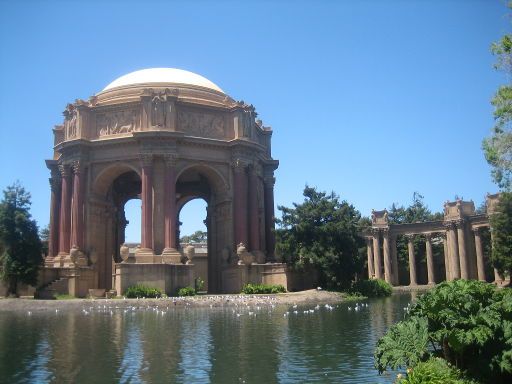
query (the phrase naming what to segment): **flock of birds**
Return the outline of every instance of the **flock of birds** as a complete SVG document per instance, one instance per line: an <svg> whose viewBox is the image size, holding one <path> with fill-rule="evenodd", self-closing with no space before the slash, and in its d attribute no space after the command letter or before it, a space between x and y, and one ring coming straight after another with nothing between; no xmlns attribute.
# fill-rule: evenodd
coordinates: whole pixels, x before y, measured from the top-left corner
<svg viewBox="0 0 512 384"><path fill-rule="evenodd" d="M231 308L231 313L237 317L247 316L251 317L256 316L261 313L269 313L273 311L279 303L275 296L236 295L208 295L200 298L196 297L192 299L187 297L169 297L157 299L147 300L143 298L133 300L119 299L112 299L85 301L81 309L81 313L86 316L94 313L112 315L116 313L131 314L146 312L151 312L162 316L176 308L188 308L192 306L202 308ZM334 305L326 304L321 305L317 304L313 307L308 308L304 305L293 304L288 306L288 310L283 313L283 317L298 315L309 315L323 311L332 311L337 308L344 307L350 312L358 312L368 307L368 303L362 302L357 302L353 305L346 306L345 304ZM59 313L60 309L55 309L55 314ZM27 315L31 316L32 312L28 310Z"/></svg>

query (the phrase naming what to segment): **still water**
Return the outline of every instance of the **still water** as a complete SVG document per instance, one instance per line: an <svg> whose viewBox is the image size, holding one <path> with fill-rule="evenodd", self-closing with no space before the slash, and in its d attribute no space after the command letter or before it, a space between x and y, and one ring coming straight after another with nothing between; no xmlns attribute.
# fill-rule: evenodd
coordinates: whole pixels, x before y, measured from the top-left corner
<svg viewBox="0 0 512 384"><path fill-rule="evenodd" d="M410 294L399 294L390 298L370 300L356 312L353 303L337 304L332 309L311 305L298 307L262 305L258 307L192 308L170 308L163 311L114 309L89 311L29 313L0 313L0 383L337 383L392 383L392 376L379 376L373 366L373 351L376 342L389 326L403 318L404 309L411 300Z"/></svg>

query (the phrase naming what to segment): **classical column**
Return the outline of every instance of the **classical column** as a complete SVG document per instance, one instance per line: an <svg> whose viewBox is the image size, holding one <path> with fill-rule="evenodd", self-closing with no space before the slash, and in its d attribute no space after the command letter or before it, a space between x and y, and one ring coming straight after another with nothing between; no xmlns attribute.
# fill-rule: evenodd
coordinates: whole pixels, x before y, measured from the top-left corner
<svg viewBox="0 0 512 384"><path fill-rule="evenodd" d="M442 236L443 246L444 259L445 269L445 280L447 281L451 281L452 279L450 261L449 251L447 237L447 232L444 232L440 235Z"/></svg>
<svg viewBox="0 0 512 384"><path fill-rule="evenodd" d="M275 179L272 172L267 172L264 179L264 195L265 217L265 237L267 257L267 261L275 262L275 235L274 231L275 227L274 199L274 189Z"/></svg>
<svg viewBox="0 0 512 384"><path fill-rule="evenodd" d="M448 231L449 254L450 254L451 279L457 279L461 277L460 270L459 255L458 250L457 237L455 229L453 223L450 223Z"/></svg>
<svg viewBox="0 0 512 384"><path fill-rule="evenodd" d="M147 251L152 250L153 246L153 227L152 229L153 221L152 217L153 211L153 201L152 162L152 155L142 157L142 190L141 197L142 201L141 250Z"/></svg>
<svg viewBox="0 0 512 384"><path fill-rule="evenodd" d="M373 237L374 259L374 266L375 276L378 280L382 278L382 263L380 249L380 241L379 230L374 228L373 233Z"/></svg>
<svg viewBox="0 0 512 384"><path fill-rule="evenodd" d="M430 233L426 233L428 234L425 234L426 242L426 250L427 266L428 280L428 284L435 284L435 278L434 263L432 249L432 236Z"/></svg>
<svg viewBox="0 0 512 384"><path fill-rule="evenodd" d="M477 262L477 267L478 279L481 281L486 281L485 272L485 266L483 252L481 239L480 232L480 228L477 227L473 229L475 239L475 243Z"/></svg>
<svg viewBox="0 0 512 384"><path fill-rule="evenodd" d="M260 233L259 220L258 197L257 193L258 191L258 176L256 170L256 166L254 165L249 168L249 186L248 190L249 204L249 250L255 254L256 252L260 250Z"/></svg>
<svg viewBox="0 0 512 384"><path fill-rule="evenodd" d="M233 165L234 173L234 219L235 245L237 246L242 243L246 246L248 245L248 238L247 221L248 217L247 192L247 188L248 180L247 182L246 163L238 158Z"/></svg>
<svg viewBox="0 0 512 384"><path fill-rule="evenodd" d="M373 241L371 237L366 237L367 249L368 277L370 279L374 278L373 253L373 246L372 241Z"/></svg>
<svg viewBox="0 0 512 384"><path fill-rule="evenodd" d="M494 267L494 282L496 285L500 285L503 281L504 280L502 276L500 274L497 268ZM492 228L490 228L491 240L491 254L492 252L492 248L494 244L494 234Z"/></svg>
<svg viewBox="0 0 512 384"><path fill-rule="evenodd" d="M384 273L385 279L389 284L393 284L392 272L391 259L389 243L389 231L390 230L387 229L383 230L383 246L384 268Z"/></svg>
<svg viewBox="0 0 512 384"><path fill-rule="evenodd" d="M65 255L69 255L70 249L71 209L71 178L69 166L62 164L58 166L61 173L61 195L59 237L59 255L65 258ZM62 266L58 261L55 266Z"/></svg>
<svg viewBox="0 0 512 384"><path fill-rule="evenodd" d="M460 264L460 277L463 279L469 279L470 275L469 270L469 266L467 258L466 250L465 237L465 224L463 220L459 220L456 224L457 229L458 245Z"/></svg>
<svg viewBox="0 0 512 384"><path fill-rule="evenodd" d="M50 181L51 193L50 220L49 237L48 241L49 241L48 247L49 253L46 261L49 265L53 266L53 262L54 258L58 255L59 251L59 218L61 199L61 181L60 174L52 170L52 177L48 180Z"/></svg>
<svg viewBox="0 0 512 384"><path fill-rule="evenodd" d="M82 178L83 164L79 161L75 161L72 166L73 170L73 189L72 212L71 216L72 222L71 247L81 250L83 249L83 202L82 189L83 185Z"/></svg>
<svg viewBox="0 0 512 384"><path fill-rule="evenodd" d="M392 267L393 283L396 287L397 286L399 285L399 281L398 262L397 253L396 242L396 238L397 240L396 234L390 234L390 245L392 261Z"/></svg>
<svg viewBox="0 0 512 384"><path fill-rule="evenodd" d="M414 249L413 239L414 235L407 235L408 241L409 266L410 278L410 284L411 286L415 286L417 285L416 264Z"/></svg>
<svg viewBox="0 0 512 384"><path fill-rule="evenodd" d="M177 219L176 204L176 158L173 156L165 156L165 163L166 167L165 169L164 192L164 221L165 229L164 244L165 248L164 253L168 251L176 251L176 223Z"/></svg>

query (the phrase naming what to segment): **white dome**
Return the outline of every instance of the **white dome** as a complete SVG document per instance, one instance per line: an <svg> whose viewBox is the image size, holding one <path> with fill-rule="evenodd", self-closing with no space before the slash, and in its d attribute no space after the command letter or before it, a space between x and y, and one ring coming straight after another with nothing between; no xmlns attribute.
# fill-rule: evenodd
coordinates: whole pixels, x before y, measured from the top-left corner
<svg viewBox="0 0 512 384"><path fill-rule="evenodd" d="M204 77L194 73L184 70L172 68L151 68L132 72L118 78L106 86L103 90L104 91L123 86L139 84L147 84L156 83L160 84L165 83L182 84L186 84L208 88L223 93L222 89L212 82Z"/></svg>

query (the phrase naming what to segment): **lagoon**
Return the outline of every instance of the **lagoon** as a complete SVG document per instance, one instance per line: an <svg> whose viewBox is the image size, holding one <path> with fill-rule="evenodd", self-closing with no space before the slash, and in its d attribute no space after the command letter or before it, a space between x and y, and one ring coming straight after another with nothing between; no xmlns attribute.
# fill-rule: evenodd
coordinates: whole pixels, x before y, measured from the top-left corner
<svg viewBox="0 0 512 384"><path fill-rule="evenodd" d="M15 383L286 383L392 383L394 375L379 376L373 366L373 351L378 338L395 322L403 318L405 308L411 301L411 293L401 293L388 298L359 301L357 307L354 302L345 302L331 306L313 304L300 306L267 304L220 307L168 307L140 309L136 308L90 307L72 311L0 312L0 382Z"/></svg>

